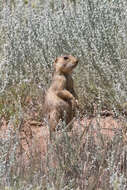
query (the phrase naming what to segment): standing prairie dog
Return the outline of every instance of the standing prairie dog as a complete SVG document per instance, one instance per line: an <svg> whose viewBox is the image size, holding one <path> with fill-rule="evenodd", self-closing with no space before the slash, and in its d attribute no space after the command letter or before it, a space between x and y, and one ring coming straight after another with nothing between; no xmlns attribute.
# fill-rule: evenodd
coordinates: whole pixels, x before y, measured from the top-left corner
<svg viewBox="0 0 127 190"><path fill-rule="evenodd" d="M77 96L74 90L73 85L73 80L71 74L74 68L77 66L78 62L77 58L76 58L71 55L67 55L65 56L61 56L56 59L54 63L54 70L55 70L51 85L49 89L47 91L45 98L44 106L45 114L47 115L49 127L50 127L50 132L55 131L58 124L60 120L65 120L65 123L68 124L71 122L74 116L73 111L76 107L77 103Z"/></svg>

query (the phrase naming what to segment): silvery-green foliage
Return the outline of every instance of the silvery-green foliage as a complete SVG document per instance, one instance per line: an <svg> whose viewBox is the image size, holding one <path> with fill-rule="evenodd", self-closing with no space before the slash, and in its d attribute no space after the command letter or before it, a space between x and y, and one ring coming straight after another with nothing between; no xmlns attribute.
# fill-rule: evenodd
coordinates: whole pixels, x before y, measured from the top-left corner
<svg viewBox="0 0 127 190"><path fill-rule="evenodd" d="M125 168L126 161L125 157L126 153L126 147L127 146L123 147L124 148L116 151L112 150L111 155L110 154L107 160L108 160L108 166L107 170L108 169L110 173L110 177L109 181L110 183L110 187L114 189L126 189L126 185L127 181L124 175L120 173L121 162L123 165L123 170L127 170ZM117 158L119 157L119 156L120 155L122 159L119 160L119 163ZM123 162L120 161L123 159Z"/></svg>
<svg viewBox="0 0 127 190"><path fill-rule="evenodd" d="M111 100L112 107L115 107L115 101L121 103L126 101L127 93L127 54L127 0L91 0L63 1L58 0L40 1L20 0L16 1L8 0L1 4L0 5L0 85L0 95L4 92L11 86L15 86L16 83L29 82L35 82L41 86L46 87L50 81L52 69L52 63L57 56L64 54L72 54L78 57L80 61L75 74L75 79L78 95L82 97L86 96L90 97L86 103L87 104L97 100L103 102L105 98ZM5 174L7 180L6 184L9 185L9 177L11 177L11 169L15 160L16 151L18 139L16 133L11 136L9 131L7 136L0 141L0 178ZM118 174L117 160L113 153L118 151L116 146L107 160L110 169L110 187L113 188L115 184L119 188L124 189L126 173L125 176ZM98 150L91 154L93 148L87 150L85 146L85 152L83 148L82 153L89 154L93 155L91 163L86 161L85 160L86 166L94 167L97 159ZM84 160L81 163L77 161L79 167L77 168L83 169ZM26 189L32 189L32 185L30 183ZM86 155L81 156L79 154L77 160L86 156ZM54 187L51 180L49 187ZM77 148L74 149L73 153L76 155ZM69 151L71 146L68 146L67 154ZM8 162L6 162L7 155L9 155ZM12 115L16 115L15 111ZM57 174L60 179L61 176ZM75 141L76 145L77 146L77 141Z"/></svg>
<svg viewBox="0 0 127 190"><path fill-rule="evenodd" d="M2 178L4 175L5 183L10 183L11 173L12 167L14 167L16 159L15 154L16 156L18 144L19 140L18 142L18 134L12 127L12 122L11 119L7 127L6 128L6 133L4 130L3 135L1 133L0 140L0 185L3 181L3 178Z"/></svg>
<svg viewBox="0 0 127 190"><path fill-rule="evenodd" d="M104 86L111 86L109 91L115 92L115 98L118 102L122 101L126 101L127 83L126 75L127 71L126 61L127 39L126 33L127 15L126 9L127 5L126 1L116 0L118 1L85 0L81 0L76 3L69 3L69 1L50 1L42 3L38 3L33 7L31 0L24 4L24 1L20 0L13 5L12 1L7 1L3 6L1 13L1 29L1 33L5 40L2 43L2 48L3 54L1 58L0 65L2 74L0 77L0 88L2 92L8 85L18 82L36 80L37 80L44 85L49 81L52 63L57 56L63 54L72 54L79 57L80 61L76 76L78 80L77 85L81 92L81 93L85 94L92 81L100 88L101 96L103 96L103 90ZM111 93L108 92L110 97Z"/></svg>

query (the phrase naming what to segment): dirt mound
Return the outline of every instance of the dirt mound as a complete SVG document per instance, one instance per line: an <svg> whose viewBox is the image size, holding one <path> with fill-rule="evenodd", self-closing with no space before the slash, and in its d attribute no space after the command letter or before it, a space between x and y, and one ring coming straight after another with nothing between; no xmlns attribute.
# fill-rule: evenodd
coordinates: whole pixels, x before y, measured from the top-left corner
<svg viewBox="0 0 127 190"><path fill-rule="evenodd" d="M34 121L25 121L19 130L20 152L21 151L25 158L30 158L31 155L35 155L39 153L42 157L44 157L47 151L47 147L50 143L48 126L47 126L43 123L38 122ZM85 117L84 118L80 120L76 120L74 123L73 131L79 135L81 135L85 137L85 134L89 131L97 137L98 133L106 136L112 138L117 131L122 129L123 124L121 120L119 119L115 119L111 116L107 117L96 118L96 117L89 119ZM0 138L6 138L9 128L14 129L14 126L10 125L7 125L6 121L4 120L3 119L1 129ZM60 132L58 132L59 136Z"/></svg>

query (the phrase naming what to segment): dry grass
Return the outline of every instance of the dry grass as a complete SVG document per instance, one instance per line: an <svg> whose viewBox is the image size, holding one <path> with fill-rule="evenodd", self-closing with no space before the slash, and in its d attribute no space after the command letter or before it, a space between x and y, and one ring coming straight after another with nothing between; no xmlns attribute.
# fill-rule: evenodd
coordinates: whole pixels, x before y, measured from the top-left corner
<svg viewBox="0 0 127 190"><path fill-rule="evenodd" d="M78 119L75 122L72 132L67 133L63 130L56 133L52 142L52 144L49 139L49 128L44 124L31 120L22 123L19 129L16 131L13 125L7 125L4 121L1 130L1 139L9 142L7 149L7 153L5 157L6 165L6 169L3 174L2 178L4 183L1 187L3 189L9 187L13 189L25 189L29 187L34 190L34 188L43 189L79 189L83 190L88 189L117 189L122 188L126 189L126 148L127 136L124 130L125 124L122 119L113 119L111 115L110 117L97 117L89 119L88 118ZM17 140L17 145L14 149L15 143ZM10 137L8 140L7 138L10 133Z"/></svg>
<svg viewBox="0 0 127 190"><path fill-rule="evenodd" d="M0 109L0 189L5 190L72 190L95 190L112 190L127 189L127 171L126 167L127 157L127 137L126 133L127 127L127 122L126 118L127 112L127 68L126 64L127 56L127 37L126 33L127 27L127 5L126 0L109 1L97 0L63 1L54 0L44 1L21 1L9 0L4 3L0 3ZM44 124L43 111L43 101L45 92L51 82L52 72L52 63L56 57L66 53L71 54L79 58L80 62L74 74L74 78L76 91L79 97L80 108L77 112L75 125L73 131L68 133L63 130L58 132L51 144L49 140L48 127Z"/></svg>

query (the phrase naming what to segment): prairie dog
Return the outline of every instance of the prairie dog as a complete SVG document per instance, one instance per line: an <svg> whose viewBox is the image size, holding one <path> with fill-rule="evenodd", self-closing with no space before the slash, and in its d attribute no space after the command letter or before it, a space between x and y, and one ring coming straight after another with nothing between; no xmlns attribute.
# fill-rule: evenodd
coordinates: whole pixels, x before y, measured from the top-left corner
<svg viewBox="0 0 127 190"><path fill-rule="evenodd" d="M51 84L50 88L47 91L45 98L44 107L44 111L47 116L49 125L50 127L50 131L55 131L60 119L63 120L65 119L66 124L67 124L72 120L74 116L73 111L76 107L77 103L77 96L74 90L73 80L71 75L74 68L77 66L78 62L77 58L71 55L64 55L66 56L61 56L56 59L54 63L54 70L55 70Z"/></svg>

